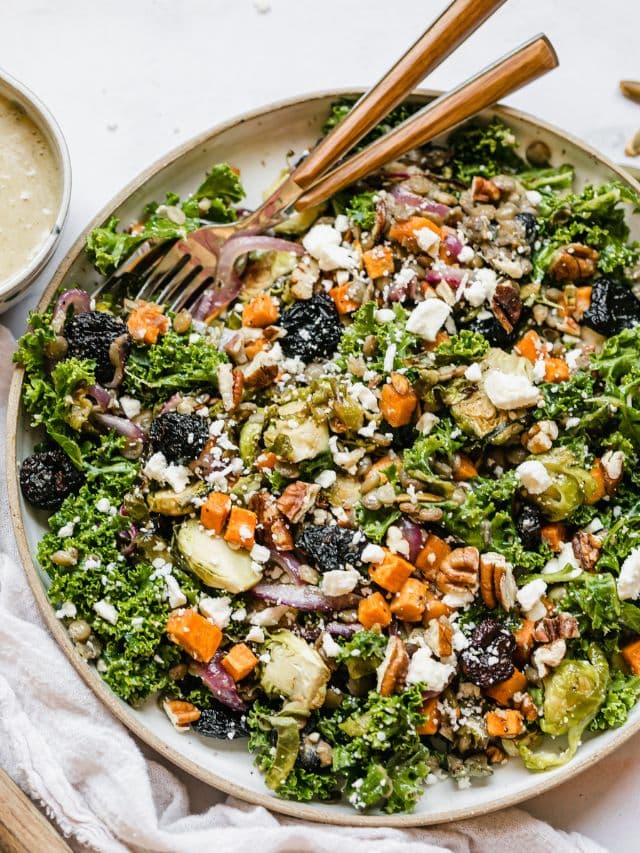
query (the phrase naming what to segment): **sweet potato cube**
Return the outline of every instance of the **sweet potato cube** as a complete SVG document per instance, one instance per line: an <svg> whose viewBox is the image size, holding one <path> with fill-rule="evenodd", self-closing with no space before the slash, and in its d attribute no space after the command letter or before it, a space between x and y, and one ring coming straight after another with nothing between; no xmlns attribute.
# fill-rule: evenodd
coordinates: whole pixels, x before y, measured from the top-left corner
<svg viewBox="0 0 640 853"><path fill-rule="evenodd" d="M409 424L418 402L418 397L404 376L400 374L391 374L391 381L382 386L380 406L383 416L392 427L396 428Z"/></svg>
<svg viewBox="0 0 640 853"><path fill-rule="evenodd" d="M425 717L425 721L417 726L416 730L419 735L434 735L438 730L440 723L440 714L437 707L438 696L426 700L421 710L422 715Z"/></svg>
<svg viewBox="0 0 640 853"><path fill-rule="evenodd" d="M623 658L635 675L640 675L640 638L624 646L621 652Z"/></svg>
<svg viewBox="0 0 640 853"><path fill-rule="evenodd" d="M363 253L362 259L366 272L371 279L387 276L392 274L394 270L393 252L389 247L378 245Z"/></svg>
<svg viewBox="0 0 640 853"><path fill-rule="evenodd" d="M428 590L426 594L426 604L423 616L423 625L427 626L429 622L434 619L438 619L442 616L449 616L453 611L453 609L447 605L432 592Z"/></svg>
<svg viewBox="0 0 640 853"><path fill-rule="evenodd" d="M400 591L395 595L390 608L391 612L401 620L411 622L417 622L421 621L426 605L426 595L427 589L426 584L419 580L414 578L408 578L403 585Z"/></svg>
<svg viewBox="0 0 640 853"><path fill-rule="evenodd" d="M527 679L525 675L516 668L513 673L509 678L484 690L485 695L491 698L501 706L507 706L511 701L516 693L525 691L527 686Z"/></svg>
<svg viewBox="0 0 640 853"><path fill-rule="evenodd" d="M230 513L226 531L225 530L224 538L230 545L249 549L253 546L255 538L255 532L257 521L257 517L255 513L242 507L233 506Z"/></svg>
<svg viewBox="0 0 640 853"><path fill-rule="evenodd" d="M485 715L485 719L487 730L489 737L504 738L513 738L517 737L525 731L525 727L523 717L520 711L513 709L501 709L489 712Z"/></svg>
<svg viewBox="0 0 640 853"><path fill-rule="evenodd" d="M555 522L541 526L541 536L544 541L554 553L558 553L566 539L567 533L566 526L560 523Z"/></svg>
<svg viewBox="0 0 640 853"><path fill-rule="evenodd" d="M538 333L533 330L529 330L518 342L515 346L517 352L533 364L541 357L545 356L545 348Z"/></svg>
<svg viewBox="0 0 640 853"><path fill-rule="evenodd" d="M397 222L389 229L389 238L399 243L410 251L415 252L421 251L416 237L416 233L424 229L430 230L441 240L445 238L445 233L441 228L428 218L419 216L411 216L409 219Z"/></svg>
<svg viewBox="0 0 640 853"><path fill-rule="evenodd" d="M349 293L351 286L349 282L343 285L333 287L328 294L334 302L338 313L342 315L351 313L360 307L360 303L350 298Z"/></svg>
<svg viewBox="0 0 640 853"><path fill-rule="evenodd" d="M467 481L477 476L478 472L475 466L469 458L464 454L455 454L453 460L453 474L455 482Z"/></svg>
<svg viewBox="0 0 640 853"><path fill-rule="evenodd" d="M207 664L212 659L217 650L222 638L222 631L191 608L173 611L170 615L165 629L170 640L180 646L195 660Z"/></svg>
<svg viewBox="0 0 640 853"><path fill-rule="evenodd" d="M169 330L170 324L169 318L165 316L163 307L155 303L140 301L128 316L127 327L131 336L135 341L151 345L157 343L158 337L164 334Z"/></svg>
<svg viewBox="0 0 640 853"><path fill-rule="evenodd" d="M382 561L369 569L369 573L372 580L384 589L390 592L399 592L406 581L414 571L414 566L402 557L385 548L385 555Z"/></svg>
<svg viewBox="0 0 640 853"><path fill-rule="evenodd" d="M244 307L242 315L242 321L244 326L251 328L263 328L273 324L277 321L279 314L277 305L269 294L263 293L258 293Z"/></svg>
<svg viewBox="0 0 640 853"><path fill-rule="evenodd" d="M431 580L435 580L435 575L445 557L450 553L451 549L449 545L440 537L432 533L427 536L425 544L416 559L416 566L427 579Z"/></svg>
<svg viewBox="0 0 640 853"><path fill-rule="evenodd" d="M225 657L222 658L221 664L236 682L241 680L251 673L258 663L258 659L247 645L242 642L233 646Z"/></svg>
<svg viewBox="0 0 640 853"><path fill-rule="evenodd" d="M548 357L545 361L545 381L550 382L562 382L569 378L570 373L568 364L564 358L554 357Z"/></svg>
<svg viewBox="0 0 640 853"><path fill-rule="evenodd" d="M376 624L383 628L387 627L390 623L392 618L390 608L381 593L376 592L360 600L358 607L358 620L365 628L370 629Z"/></svg>
<svg viewBox="0 0 640 853"><path fill-rule="evenodd" d="M535 640L534 636L535 628L535 621L528 619L524 619L519 627L515 632L516 645L517 651L516 650L517 659L521 664L525 664L529 659L534 646Z"/></svg>
<svg viewBox="0 0 640 853"><path fill-rule="evenodd" d="M202 524L206 529L215 531L216 534L221 534L231 509L231 500L229 495L219 492L211 492L202 506L200 514L200 520Z"/></svg>

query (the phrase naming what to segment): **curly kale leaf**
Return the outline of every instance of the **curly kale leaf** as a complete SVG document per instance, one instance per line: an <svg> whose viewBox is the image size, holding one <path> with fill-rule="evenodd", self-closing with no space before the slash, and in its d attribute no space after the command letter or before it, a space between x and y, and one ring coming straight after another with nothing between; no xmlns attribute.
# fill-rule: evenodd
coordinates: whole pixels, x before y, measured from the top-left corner
<svg viewBox="0 0 640 853"><path fill-rule="evenodd" d="M448 145L454 150L451 163L454 178L469 184L475 176L492 177L498 174L519 172L524 169L524 161L516 154L517 140L511 129L495 117L488 125L482 126L475 122L464 125L453 132L448 139Z"/></svg>
<svg viewBox="0 0 640 853"><path fill-rule="evenodd" d="M460 430L453 421L447 418L440 418L428 434L420 436L411 447L405 449L403 459L404 468L409 475L426 483L432 488L437 489L446 496L450 495L454 487L449 478L443 478L433 465L443 462L449 464L456 453L463 447L467 440Z"/></svg>
<svg viewBox="0 0 640 853"><path fill-rule="evenodd" d="M536 190L542 193L555 192L559 190L571 189L574 176L574 167L569 164L564 164L558 167L551 167L529 170L518 173L518 179L523 186L529 190Z"/></svg>
<svg viewBox="0 0 640 853"><path fill-rule="evenodd" d="M177 217L170 218L164 206L178 207L180 199L174 194L168 194L163 207L154 201L146 206L143 219L135 233L117 231L119 220L112 216L104 226L94 228L87 238L86 245L87 252L97 271L104 275L116 268L125 257L138 245L148 239L167 240L185 236L189 232L201 226L204 220L219 222L235 221L236 213L232 204L241 200L245 195L237 174L228 164L215 164L199 188L180 206L185 218L183 222L175 221Z"/></svg>
<svg viewBox="0 0 640 853"><path fill-rule="evenodd" d="M590 725L590 731L596 731L619 727L626 721L629 712L634 706L640 696L640 676L630 675L625 675L621 670L611 671L608 684L606 698L598 713Z"/></svg>
<svg viewBox="0 0 640 853"><path fill-rule="evenodd" d="M480 333L467 330L463 330L436 346L434 353L438 365L443 365L475 362L481 359L489 349L490 345L486 338Z"/></svg>
<svg viewBox="0 0 640 853"><path fill-rule="evenodd" d="M372 510L362 506L362 504L358 504L356 508L356 514L359 526L362 531L367 538L376 543L381 542L385 536L389 527L395 523L401 516L401 512L396 509L384 507L376 510Z"/></svg>
<svg viewBox="0 0 640 853"><path fill-rule="evenodd" d="M345 663L351 678L356 679L372 674L383 660L388 639L384 635L368 630L363 630L356 633L353 638L342 646L336 658L336 663Z"/></svg>
<svg viewBox="0 0 640 853"><path fill-rule="evenodd" d="M376 320L377 302L371 301L362 305L354 315L352 324L346 328L340 342L338 364L343 370L347 370L347 358L351 356L364 358L368 368L385 375L385 357L390 346L395 347L392 371L404 367L407 356L415 351L417 344L417 337L405 329L409 313L397 303L394 308L395 320L388 322L380 322ZM364 342L368 336L375 336L377 343L375 354L366 358L363 353Z"/></svg>
<svg viewBox="0 0 640 853"><path fill-rule="evenodd" d="M206 336L181 335L171 330L153 347L134 345L128 359L125 374L125 390L147 403L166 399L172 392L216 387L218 368L227 359Z"/></svg>

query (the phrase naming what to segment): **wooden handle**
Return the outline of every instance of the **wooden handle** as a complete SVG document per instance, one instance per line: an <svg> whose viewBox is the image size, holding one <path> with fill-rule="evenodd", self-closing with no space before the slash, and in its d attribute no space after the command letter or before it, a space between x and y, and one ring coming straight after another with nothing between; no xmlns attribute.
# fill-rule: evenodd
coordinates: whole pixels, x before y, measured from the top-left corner
<svg viewBox="0 0 640 853"><path fill-rule="evenodd" d="M450 5L382 79L357 102L345 118L319 143L290 176L300 188L307 189L330 167L334 164L395 107L405 99L410 92L492 14L504 4L505 0L455 0Z"/></svg>
<svg viewBox="0 0 640 853"><path fill-rule="evenodd" d="M300 211L324 201L338 191L400 156L427 142L443 132L450 129L557 66L558 62L555 51L546 37L541 35L534 38L468 81L434 101L395 129L324 176L294 204L295 209Z"/></svg>
<svg viewBox="0 0 640 853"><path fill-rule="evenodd" d="M4 853L34 853L34 851L46 851L46 853L71 853L70 848L38 809L4 772L0 770L0 850Z"/></svg>

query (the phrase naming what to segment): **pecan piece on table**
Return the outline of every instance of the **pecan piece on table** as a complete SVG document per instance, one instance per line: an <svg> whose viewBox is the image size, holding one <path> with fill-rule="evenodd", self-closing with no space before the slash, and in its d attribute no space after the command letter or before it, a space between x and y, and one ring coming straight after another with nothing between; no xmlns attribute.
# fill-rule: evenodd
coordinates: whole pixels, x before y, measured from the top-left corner
<svg viewBox="0 0 640 853"><path fill-rule="evenodd" d="M401 691L404 686L409 664L409 657L402 640L396 636L391 636L386 647L384 659L377 670L377 690L380 695L387 696Z"/></svg>

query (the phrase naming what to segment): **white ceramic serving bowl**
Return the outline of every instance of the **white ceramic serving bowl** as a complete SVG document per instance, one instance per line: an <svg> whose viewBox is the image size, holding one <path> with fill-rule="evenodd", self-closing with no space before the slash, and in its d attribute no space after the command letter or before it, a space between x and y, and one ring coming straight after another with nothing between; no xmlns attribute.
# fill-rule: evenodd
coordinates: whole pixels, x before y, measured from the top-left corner
<svg viewBox="0 0 640 853"><path fill-rule="evenodd" d="M345 824L408 826L450 821L482 814L531 798L579 773L625 742L640 726L640 707L635 708L622 728L586 738L575 759L563 767L541 774L530 774L517 759L498 769L492 777L474 781L471 787L460 791L451 780L429 787L412 815L360 815L344 804L303 804L277 799L265 786L243 741L223 742L176 732L154 701L135 711L116 697L90 666L76 654L65 630L57 620L45 592L47 580L35 562L36 546L46 527L46 515L26 505L19 491L17 472L20 461L31 452L38 438L30 428L20 402L22 371L17 369L11 387L8 420L8 476L11 508L17 540L29 581L47 624L75 667L94 691L122 722L161 754L201 780L238 797L296 817ZM332 101L346 91L305 96L257 110L210 130L167 155L130 184L89 225L87 231L114 214L126 223L135 220L145 203L162 197L169 190L185 195L197 187L207 168L217 161L227 161L240 168L249 207L259 203L261 195L285 166L288 152L300 153L314 144ZM570 162L577 168L577 185L618 178L640 192L640 185L594 151L564 133L525 114L504 108L487 111L486 116L497 114L513 128L524 147L534 139L544 139L553 153L553 163ZM73 285L91 289L99 278L83 254L86 231L69 251L38 306L44 310L60 285ZM636 239L640 237L640 221L633 224ZM433 93L425 92L422 97L433 97Z"/></svg>
<svg viewBox="0 0 640 853"><path fill-rule="evenodd" d="M50 148L60 176L60 187L55 220L48 235L38 248L36 253L22 269L0 284L0 314L9 309L25 296L28 289L51 256L57 243L68 212L71 190L71 167L68 149L62 132L54 117L43 103L27 87L0 68L0 95L18 104L39 129Z"/></svg>

